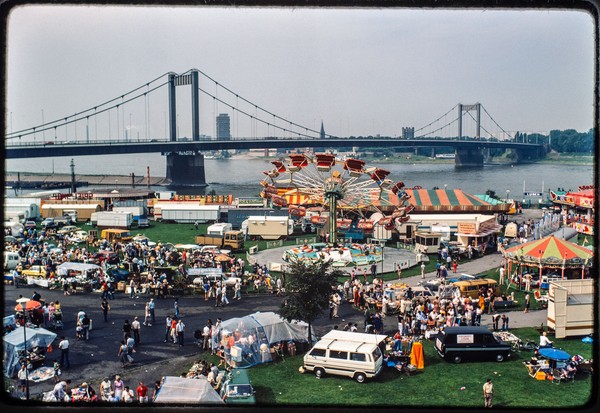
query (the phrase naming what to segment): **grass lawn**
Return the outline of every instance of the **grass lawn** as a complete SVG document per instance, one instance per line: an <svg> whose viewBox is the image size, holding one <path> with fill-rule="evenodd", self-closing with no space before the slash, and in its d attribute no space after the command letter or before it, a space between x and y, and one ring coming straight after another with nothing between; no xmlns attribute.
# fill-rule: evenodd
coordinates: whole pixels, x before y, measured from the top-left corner
<svg viewBox="0 0 600 413"><path fill-rule="evenodd" d="M592 395L592 378L584 375L578 376L574 382L563 382L557 385L549 381L539 381L530 377L522 362L530 359L532 352L514 352L508 361L501 363L493 362L466 362L456 365L441 359L434 349L434 341L424 341L425 369L410 378L389 367L376 379L360 385L348 377L328 376L318 381L312 373L301 374L298 370L302 363L303 355L288 357L283 361L252 367L248 372L256 391L257 403L264 404L342 406L371 406L424 407L479 408L483 407L482 387L487 377L492 378L495 390L494 406L504 408L573 408L584 405ZM582 343L580 339L559 340L554 343L571 354L579 354L589 359L592 354L592 345ZM524 340L528 338L537 340L539 333L533 328L524 328L511 331Z"/></svg>

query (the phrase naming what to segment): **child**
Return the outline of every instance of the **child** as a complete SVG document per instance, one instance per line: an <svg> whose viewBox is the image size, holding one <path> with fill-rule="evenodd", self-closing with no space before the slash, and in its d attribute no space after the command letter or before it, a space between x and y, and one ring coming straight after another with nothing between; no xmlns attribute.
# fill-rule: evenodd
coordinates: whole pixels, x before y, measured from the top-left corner
<svg viewBox="0 0 600 413"><path fill-rule="evenodd" d="M53 366L54 372L54 379L57 384L60 380L61 371L60 370L60 363L57 358L57 360L54 360Z"/></svg>

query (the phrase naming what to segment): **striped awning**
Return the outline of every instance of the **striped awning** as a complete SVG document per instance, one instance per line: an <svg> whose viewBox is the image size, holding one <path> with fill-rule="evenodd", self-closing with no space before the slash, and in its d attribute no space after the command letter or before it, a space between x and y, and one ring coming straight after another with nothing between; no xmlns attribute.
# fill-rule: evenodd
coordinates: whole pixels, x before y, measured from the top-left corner
<svg viewBox="0 0 600 413"><path fill-rule="evenodd" d="M410 196L409 202L415 207L415 212L507 212L510 204L501 203L493 204L484 200L477 196L466 193L459 189L448 190L440 189L433 190L423 189L407 189L406 191Z"/></svg>

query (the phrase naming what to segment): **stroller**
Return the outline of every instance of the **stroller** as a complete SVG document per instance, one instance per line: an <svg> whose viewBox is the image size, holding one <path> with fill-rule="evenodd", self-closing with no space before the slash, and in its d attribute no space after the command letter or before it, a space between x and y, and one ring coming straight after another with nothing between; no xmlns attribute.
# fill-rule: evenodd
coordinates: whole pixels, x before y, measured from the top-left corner
<svg viewBox="0 0 600 413"><path fill-rule="evenodd" d="M53 313L51 321L51 327L54 329L61 329L61 331L64 327L62 317L62 313L61 311L57 311Z"/></svg>

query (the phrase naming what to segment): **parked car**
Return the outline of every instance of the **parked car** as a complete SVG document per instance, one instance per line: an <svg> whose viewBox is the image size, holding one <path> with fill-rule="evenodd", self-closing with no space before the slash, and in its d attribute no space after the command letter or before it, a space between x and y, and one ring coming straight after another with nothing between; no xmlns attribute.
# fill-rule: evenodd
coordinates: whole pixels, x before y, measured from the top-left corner
<svg viewBox="0 0 600 413"><path fill-rule="evenodd" d="M64 226L56 232L59 234L65 235L73 233L79 229L78 227L71 225L68 225Z"/></svg>
<svg viewBox="0 0 600 413"><path fill-rule="evenodd" d="M88 232L84 230L78 230L74 232L73 235L80 238L84 240L87 239L88 235Z"/></svg>
<svg viewBox="0 0 600 413"><path fill-rule="evenodd" d="M24 228L28 230L36 229L37 227L37 225L35 221L31 220L27 220L24 225Z"/></svg>
<svg viewBox="0 0 600 413"><path fill-rule="evenodd" d="M144 218L145 219L140 218L138 221L138 227L141 228L146 228L150 227L149 220Z"/></svg>
<svg viewBox="0 0 600 413"><path fill-rule="evenodd" d="M27 269L22 271L22 275L25 276L36 277L40 278L45 278L47 275L45 266L39 265L32 265Z"/></svg>
<svg viewBox="0 0 600 413"><path fill-rule="evenodd" d="M52 228L56 228L57 226L53 218L45 218L41 223L42 228L48 229Z"/></svg>
<svg viewBox="0 0 600 413"><path fill-rule="evenodd" d="M123 268L114 267L109 269L105 272L116 282L125 281L127 281L130 274L131 273L127 270Z"/></svg>
<svg viewBox="0 0 600 413"><path fill-rule="evenodd" d="M435 347L439 355L448 361L451 361L457 364L464 360L491 359L501 362L507 359L510 355L511 346L500 340L489 330L485 327L481 326L463 326L461 327L446 327L437 334L435 343Z"/></svg>
<svg viewBox="0 0 600 413"><path fill-rule="evenodd" d="M232 371L226 374L226 380L221 387L221 397L225 402L227 404L256 404L255 391L251 384L246 370L240 369L233 369Z"/></svg>

